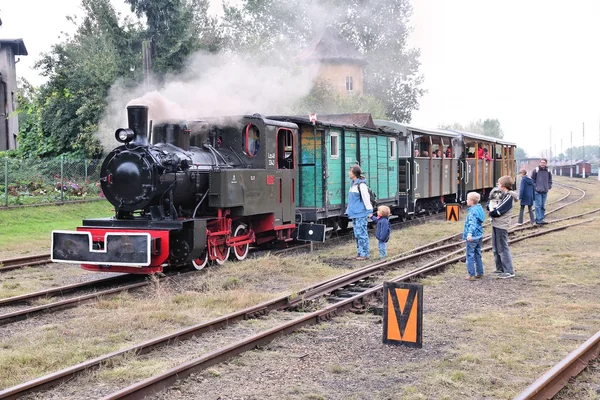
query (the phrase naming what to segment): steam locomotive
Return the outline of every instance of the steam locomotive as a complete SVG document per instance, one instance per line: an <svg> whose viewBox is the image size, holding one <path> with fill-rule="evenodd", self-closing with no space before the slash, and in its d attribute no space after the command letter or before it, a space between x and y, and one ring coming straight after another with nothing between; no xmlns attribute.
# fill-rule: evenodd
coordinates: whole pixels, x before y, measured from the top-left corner
<svg viewBox="0 0 600 400"><path fill-rule="evenodd" d="M210 261L222 264L229 258L242 260L247 257L250 244L261 244L273 241L290 241L296 227L293 203L296 173L293 146L297 128L294 124L266 119L259 115L222 118L199 121L168 121L153 126L151 141L148 137L148 107L130 105L127 109L129 127L115 131L116 140L122 144L107 155L101 167L101 188L106 198L115 208L115 216L107 219L86 219L76 232L54 231L52 237L52 261L78 263L86 270L148 274L162 271L163 267L190 264L201 270Z"/></svg>
<svg viewBox="0 0 600 400"><path fill-rule="evenodd" d="M319 117L249 115L203 119L194 121L163 121L149 128L148 107L131 105L127 110L129 127L115 131L115 139L122 144L108 154L101 167L100 182L105 198L115 207L115 216L104 219L86 219L75 232L55 231L52 235L52 261L81 264L86 270L148 274L162 271L166 267L189 265L201 270L211 261L222 265L227 259L242 260L247 257L250 245L293 241L298 232L311 232L319 226L331 232L349 225L345 213L348 185L347 170L357 162L361 165L371 188L377 193L378 203L390 206L394 215L403 218L441 210L447 202L465 202L467 192L475 190L485 196L502 174L515 175L514 143L463 132L421 129L388 121L374 121L369 114L323 115ZM433 158L434 150L451 150L446 158ZM474 157L483 148L489 149L490 159Z"/></svg>

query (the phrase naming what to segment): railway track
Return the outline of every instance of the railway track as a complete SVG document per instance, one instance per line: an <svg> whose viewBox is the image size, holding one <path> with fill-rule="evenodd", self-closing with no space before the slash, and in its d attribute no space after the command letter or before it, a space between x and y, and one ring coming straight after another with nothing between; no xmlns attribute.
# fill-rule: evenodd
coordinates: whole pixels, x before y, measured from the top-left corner
<svg viewBox="0 0 600 400"><path fill-rule="evenodd" d="M31 392L54 386L87 370L97 368L124 354L145 354L155 349L208 332L234 325L246 319L258 317L277 310L293 310L310 305L316 300L325 297L334 304L229 346L212 352L148 380L112 394L105 398L137 398L165 387L178 378L184 377L198 369L202 369L220 362L244 351L268 342L274 338L294 331L303 326L324 321L342 312L358 307L364 307L365 302L377 295L382 286L375 282L380 274L385 271L402 267L426 255L449 251L436 259L398 277L395 281L408 280L434 272L464 259L464 250L462 242L450 243L458 235L454 235L425 245L387 261L371 264L350 273L325 281L301 291L200 324L115 352L76 365L0 392L0 398L15 398ZM532 226L521 226L510 230L513 234L511 243L569 228L591 220L587 220L573 224L535 230ZM551 223L557 225L561 222L598 212L600 209L558 220ZM513 236L520 233L527 233L518 237ZM483 250L490 250L489 246Z"/></svg>
<svg viewBox="0 0 600 400"><path fill-rule="evenodd" d="M246 351L266 344L277 338L295 331L308 325L313 325L334 318L342 313L369 306L371 301L382 296L383 284L378 284L350 297L343 298L324 308L255 335L246 338L238 342L207 353L199 357L184 363L165 372L136 383L116 392L107 395L102 399L137 399L154 394L172 385L178 380L183 379L192 374L240 354ZM393 282L403 282L418 278L437 271L462 260L464 255L449 259L441 258L389 280ZM511 240L511 244L529 238L547 234L556 230L566 229L571 226L575 226L591 221L585 221L566 226L535 232L529 235ZM483 251L489 251L492 247L486 247Z"/></svg>
<svg viewBox="0 0 600 400"><path fill-rule="evenodd" d="M25 267L38 265L47 264L51 262L49 253L45 254L42 254L22 257L0 260L0 272L8 271Z"/></svg>
<svg viewBox="0 0 600 400"><path fill-rule="evenodd" d="M50 253L0 260L0 273L29 266L43 265L51 263L50 257ZM427 223L436 220L441 220L440 214L432 214L416 217L408 220L392 219L392 224L395 229L401 229L409 226L413 226ZM328 246L335 245L344 240L352 235L352 229L345 229L334 233L335 237L330 237L325 244L316 244L317 248L324 245ZM300 244L289 248L276 250L272 254L282 254L310 248L310 244ZM571 191L568 190L566 195L552 202L547 205L558 203L563 201L571 195ZM561 187L568 188L569 186L557 183L556 186ZM553 211L546 213L550 215Z"/></svg>
<svg viewBox="0 0 600 400"><path fill-rule="evenodd" d="M598 332L548 371L517 396L514 400L534 400L551 399L562 389L568 384L570 379L576 376L584 370L592 360L597 359L600 355L600 330Z"/></svg>
<svg viewBox="0 0 600 400"><path fill-rule="evenodd" d="M99 279L82 283L78 283L3 299L0 299L0 308L10 308L25 304L27 305L36 300L62 296L84 291L92 291L92 292L66 299L59 300L36 306L30 306L22 309L10 311L0 315L0 325L4 325L10 323L22 320L44 312L53 312L75 307L96 300L101 297L148 286L152 284L152 280L145 276L125 275ZM198 271L192 271L185 273L174 273L165 276L159 279L167 279L177 275L185 275L195 273ZM105 287L111 287L107 289L101 289Z"/></svg>
<svg viewBox="0 0 600 400"><path fill-rule="evenodd" d="M44 298L56 297L83 291L94 291L67 299L58 300L41 305L29 307L0 314L0 325L6 324L22 320L44 312L54 312L74 307L91 302L103 296L107 296L122 292L141 288L149 285L150 281L141 276L126 275L101 279L83 283L73 284L0 300L0 306L5 309ZM442 251L450 251L454 254L462 251L462 234L458 233L418 248L394 258L391 260L411 261L417 258ZM546 214L550 214L559 210L582 199L585 195L585 191L578 189L582 195L578 198ZM511 237L520 230L529 229L529 225L510 231ZM276 252L277 255L289 250L298 250L297 247ZM556 201L563 201L571 195L570 190L567 195ZM105 287L116 286L108 289L98 290ZM490 238L489 236L483 239L486 243ZM385 264L385 262L379 262L371 265ZM189 274L197 272L192 271L183 274ZM317 296L324 294L320 292Z"/></svg>

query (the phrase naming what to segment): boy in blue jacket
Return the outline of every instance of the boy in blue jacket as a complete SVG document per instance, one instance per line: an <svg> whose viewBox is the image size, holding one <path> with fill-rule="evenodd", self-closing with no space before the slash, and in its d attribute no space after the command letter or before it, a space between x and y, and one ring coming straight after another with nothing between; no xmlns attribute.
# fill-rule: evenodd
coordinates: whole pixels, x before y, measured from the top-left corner
<svg viewBox="0 0 600 400"><path fill-rule="evenodd" d="M391 212L390 208L386 206L379 206L377 210L378 217L377 218L377 222L375 236L378 240L379 256L380 259L387 256L387 243L389 240L391 232L390 224L388 219Z"/></svg>
<svg viewBox="0 0 600 400"><path fill-rule="evenodd" d="M485 214L482 207L479 203L480 199L480 194L476 192L469 192L467 196L468 213L465 221L463 233L463 240L466 240L466 263L468 274L467 280L471 281L482 278L484 273L481 252L482 248L483 230L483 223L485 219Z"/></svg>

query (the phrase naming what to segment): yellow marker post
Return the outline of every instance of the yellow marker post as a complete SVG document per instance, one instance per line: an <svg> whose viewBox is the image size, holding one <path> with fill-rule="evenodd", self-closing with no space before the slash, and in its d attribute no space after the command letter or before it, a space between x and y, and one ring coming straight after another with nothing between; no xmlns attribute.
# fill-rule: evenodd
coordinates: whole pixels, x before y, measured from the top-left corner
<svg viewBox="0 0 600 400"><path fill-rule="evenodd" d="M400 345L411 347L422 348L422 342L423 286L419 284L415 284L388 282L384 282L383 331L383 343L387 344Z"/></svg>
<svg viewBox="0 0 600 400"><path fill-rule="evenodd" d="M446 220L449 221L454 221L458 222L459 220L459 204L446 204Z"/></svg>

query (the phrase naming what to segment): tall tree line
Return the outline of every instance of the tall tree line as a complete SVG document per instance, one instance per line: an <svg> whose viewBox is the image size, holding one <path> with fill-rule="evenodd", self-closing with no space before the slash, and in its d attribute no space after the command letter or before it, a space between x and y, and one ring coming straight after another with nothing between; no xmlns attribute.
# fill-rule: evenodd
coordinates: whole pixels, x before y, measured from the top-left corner
<svg viewBox="0 0 600 400"><path fill-rule="evenodd" d="M197 51L242 53L268 63L277 63L295 68L293 61L296 54L328 26L333 26L364 55L368 62L365 74L366 96L349 100L336 97L327 85L318 85L297 107L318 110L332 102L337 104L336 111L345 112L361 111L365 106L377 116L408 122L424 91L421 87L423 77L419 73L419 50L407 48L411 11L410 0L330 0L298 2L291 0L247 0L239 7L224 5L224 16L219 20L208 14L209 0L123 0L138 19L124 18L117 13L109 0L82 0L83 18L70 20L76 27L76 32L57 44L35 64L49 80L38 89L22 81L18 99L20 125L18 154L33 156L55 156L61 154L88 156L98 155L102 151L95 136L111 86L118 81L133 88L143 80L142 49L145 42L150 44L153 78L159 82L169 75L182 72L189 57Z"/></svg>

